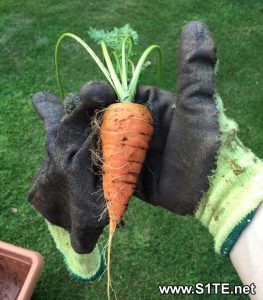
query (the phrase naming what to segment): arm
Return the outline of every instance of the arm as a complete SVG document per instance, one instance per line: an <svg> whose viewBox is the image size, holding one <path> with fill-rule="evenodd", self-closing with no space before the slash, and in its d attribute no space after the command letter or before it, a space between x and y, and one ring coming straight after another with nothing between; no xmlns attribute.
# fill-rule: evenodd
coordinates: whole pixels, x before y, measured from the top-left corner
<svg viewBox="0 0 263 300"><path fill-rule="evenodd" d="M256 286L256 295L250 295L251 299L262 299L263 291L263 237L262 233L263 223L263 204L261 204L251 222L243 232L230 253L230 257L233 265L238 273L240 278L244 284L249 284L254 283Z"/></svg>
<svg viewBox="0 0 263 300"><path fill-rule="evenodd" d="M214 239L216 252L224 256L228 256L245 228L250 225L258 207L263 200L263 161L256 157L237 137L238 125L226 116L222 100L215 92L214 86L216 57L216 49L211 35L205 25L199 22L191 22L182 30L179 52L179 76L177 98L174 93L148 86L140 86L137 92L136 99L140 99L140 103L146 103L153 111L155 131L142 173L135 194L139 198L152 204L161 206L175 213L183 215L192 214L209 230ZM94 100L107 98L94 97Z"/></svg>

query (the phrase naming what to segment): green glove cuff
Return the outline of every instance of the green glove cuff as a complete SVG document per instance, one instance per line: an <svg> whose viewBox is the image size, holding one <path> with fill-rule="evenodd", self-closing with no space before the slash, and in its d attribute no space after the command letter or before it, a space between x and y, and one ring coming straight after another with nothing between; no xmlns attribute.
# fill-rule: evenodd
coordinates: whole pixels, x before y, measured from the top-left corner
<svg viewBox="0 0 263 300"><path fill-rule="evenodd" d="M64 260L69 271L72 276L76 279L82 281L87 281L91 282L95 281L100 277L104 270L104 256L99 252L98 244L95 248L91 253L87 254L79 254L75 252L71 246L70 241L70 236L68 232L64 229L47 222L49 230L55 242L57 248L63 256Z"/></svg>
<svg viewBox="0 0 263 300"><path fill-rule="evenodd" d="M209 178L210 186L208 191L203 197L195 214L195 217L200 220L203 225L208 228L215 240L215 251L224 256L228 256L232 248L243 230L250 222L258 206L263 200L263 162L254 155L249 149L244 146L237 136L238 126L234 121L226 117L221 98L217 95L216 100L219 116L219 120L221 136L221 143L217 160L217 168Z"/></svg>

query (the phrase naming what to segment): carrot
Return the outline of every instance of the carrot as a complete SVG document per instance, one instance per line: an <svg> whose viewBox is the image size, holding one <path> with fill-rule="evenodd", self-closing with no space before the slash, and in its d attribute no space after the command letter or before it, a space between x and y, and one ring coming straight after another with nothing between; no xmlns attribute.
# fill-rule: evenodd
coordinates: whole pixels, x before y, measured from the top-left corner
<svg viewBox="0 0 263 300"><path fill-rule="evenodd" d="M114 229L114 223L118 225L126 208L128 201L133 194L136 187L137 182L153 131L153 120L150 112L147 107L140 104L130 103L117 103L109 106L103 116L101 129L102 129L101 135L103 158L103 183L104 197L107 203L111 225Z"/></svg>
<svg viewBox="0 0 263 300"><path fill-rule="evenodd" d="M103 157L103 183L104 197L106 201L110 219L109 230L108 261L108 289L110 285L110 253L113 234L125 211L129 200L133 194L137 184L137 182L153 131L153 120L150 112L147 107L140 104L130 103L117 103L109 106L102 118L101 136Z"/></svg>
<svg viewBox="0 0 263 300"><path fill-rule="evenodd" d="M102 146L102 155L103 189L109 215L108 263L107 262L108 279L107 290L109 300L111 283L110 278L110 257L113 234L125 211L129 201L135 190L137 183L153 131L153 119L151 113L147 107L141 104L134 103L136 89L141 71L149 54L155 49L159 52L159 62L158 83L160 82L162 61L160 47L157 45L150 45L143 53L135 67L131 59L133 46L137 43L138 35L128 24L119 29L115 28L110 32L100 31L91 28L89 32L90 36L101 45L104 59L106 67L101 61L95 53L82 39L71 33L64 33L58 40L55 51L55 60L57 79L62 98L64 98L64 93L62 88L59 70L58 55L58 51L61 41L66 37L72 38L82 45L95 61L116 93L119 103L115 103L106 108L102 118L101 131L100 135ZM110 56L108 52L107 45L113 49ZM116 62L114 67L111 57Z"/></svg>

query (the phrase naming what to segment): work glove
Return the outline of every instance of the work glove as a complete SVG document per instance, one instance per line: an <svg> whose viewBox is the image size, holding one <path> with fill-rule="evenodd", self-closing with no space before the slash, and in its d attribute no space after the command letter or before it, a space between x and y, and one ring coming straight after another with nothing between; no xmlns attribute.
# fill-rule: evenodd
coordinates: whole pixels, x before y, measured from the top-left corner
<svg viewBox="0 0 263 300"><path fill-rule="evenodd" d="M91 126L94 109L101 103L96 104L89 100L89 96L76 108L76 104L79 98L79 94L70 94L63 104L54 96L48 93L40 92L33 96L33 106L44 122L46 135L46 154L43 163L35 177L28 195L28 199L38 212L42 214L48 223L48 227L55 241L57 247L63 255L69 270L77 278L93 281L99 277L103 271L104 263L104 258L96 245L98 239L108 221L108 216L105 202L103 197L101 177L95 174L99 171L92 161L92 154L91 150L97 142L97 136L92 133ZM110 98L115 95L110 91L105 93L103 88L100 94L95 89L95 94L99 94L100 98Z"/></svg>
<svg viewBox="0 0 263 300"><path fill-rule="evenodd" d="M147 157L145 167L142 174L142 182L139 197L153 204L161 206L181 215L192 214L206 226L214 238L216 252L224 256L228 256L233 246L244 229L250 222L257 208L263 199L263 163L240 140L237 135L238 125L225 115L222 100L215 91L216 48L212 37L206 26L199 22L191 22L182 30L179 48L177 88L177 96L152 88L144 88L137 99L144 99L148 98L147 103L159 103L158 115L154 117L156 127L151 149ZM161 152L161 145L165 145ZM172 113L171 107L175 107ZM159 145L155 151L155 145Z"/></svg>
<svg viewBox="0 0 263 300"><path fill-rule="evenodd" d="M152 204L160 206L180 215L192 214L208 228L215 241L215 251L223 256L227 256L243 230L250 222L257 208L263 199L263 163L240 140L237 135L238 127L236 123L225 115L222 100L215 91L215 70L217 61L215 44L207 27L199 22L191 22L183 28L180 40L178 64L177 96L173 93L148 86L139 86L135 98L135 102L147 105L152 113L154 121L154 132L146 158L136 190L135 195L139 198ZM100 98L98 94L91 99L97 103L101 102L101 107L105 107L110 103L115 102L116 96L109 98ZM85 100L85 90L89 91L90 87L100 83L86 84L82 89L82 99ZM102 91L103 85L106 92L112 89L101 82L101 88L96 89Z"/></svg>

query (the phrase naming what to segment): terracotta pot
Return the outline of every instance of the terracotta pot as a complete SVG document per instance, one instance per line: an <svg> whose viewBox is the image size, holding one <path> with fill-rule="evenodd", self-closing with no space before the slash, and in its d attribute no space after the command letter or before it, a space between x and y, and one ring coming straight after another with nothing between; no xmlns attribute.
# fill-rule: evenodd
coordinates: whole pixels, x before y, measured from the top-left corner
<svg viewBox="0 0 263 300"><path fill-rule="evenodd" d="M31 298L34 288L42 270L43 266L43 257L39 253L19 247L0 241L0 300L27 300Z"/></svg>

